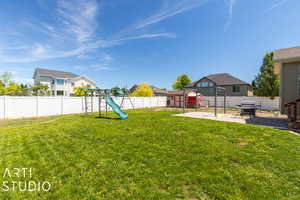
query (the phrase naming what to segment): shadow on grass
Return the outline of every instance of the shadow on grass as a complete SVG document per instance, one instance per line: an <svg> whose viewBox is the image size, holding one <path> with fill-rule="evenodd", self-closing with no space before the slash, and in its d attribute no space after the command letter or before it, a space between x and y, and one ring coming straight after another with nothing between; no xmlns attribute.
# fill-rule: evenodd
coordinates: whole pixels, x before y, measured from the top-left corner
<svg viewBox="0 0 300 200"><path fill-rule="evenodd" d="M258 125L267 126L279 129L286 130L288 129L288 124L287 120L282 118L264 117L253 117L255 118L247 119L246 118L246 122L247 124L251 124Z"/></svg>
<svg viewBox="0 0 300 200"><path fill-rule="evenodd" d="M122 119L114 117L111 117L107 116L109 117L101 116L97 116L93 118L99 119L103 119L116 120L120 120Z"/></svg>
<svg viewBox="0 0 300 200"><path fill-rule="evenodd" d="M83 118L87 118L96 119L94 118L98 119L102 119L117 120L122 120L120 118L116 117L107 116L106 118L106 116L102 116L88 115L82 115L79 117Z"/></svg>

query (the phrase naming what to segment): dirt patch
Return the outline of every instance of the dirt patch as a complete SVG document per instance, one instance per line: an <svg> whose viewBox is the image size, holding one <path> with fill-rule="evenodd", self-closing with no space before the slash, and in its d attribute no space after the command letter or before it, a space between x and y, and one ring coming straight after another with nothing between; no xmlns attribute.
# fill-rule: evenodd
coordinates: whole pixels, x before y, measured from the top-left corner
<svg viewBox="0 0 300 200"><path fill-rule="evenodd" d="M195 197L190 194L189 190L189 186L188 185L184 185L183 188L183 193L186 198L190 200L197 200L199 199Z"/></svg>
<svg viewBox="0 0 300 200"><path fill-rule="evenodd" d="M241 146L246 146L250 143L246 142L239 142L238 145Z"/></svg>

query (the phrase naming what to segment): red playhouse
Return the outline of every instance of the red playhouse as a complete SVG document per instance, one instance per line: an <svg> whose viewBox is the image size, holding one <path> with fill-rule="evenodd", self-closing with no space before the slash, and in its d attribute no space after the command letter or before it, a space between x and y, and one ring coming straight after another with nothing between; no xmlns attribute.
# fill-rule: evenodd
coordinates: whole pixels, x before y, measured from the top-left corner
<svg viewBox="0 0 300 200"><path fill-rule="evenodd" d="M186 99L185 100L187 109L188 108L195 108L199 107L202 103L202 98L199 94L199 92L197 96L196 92L195 92L191 90L189 90L185 91L185 93L182 91L169 91L168 94L168 107L184 108L184 94ZM195 100L198 99L197 101ZM198 101L198 106L197 104Z"/></svg>

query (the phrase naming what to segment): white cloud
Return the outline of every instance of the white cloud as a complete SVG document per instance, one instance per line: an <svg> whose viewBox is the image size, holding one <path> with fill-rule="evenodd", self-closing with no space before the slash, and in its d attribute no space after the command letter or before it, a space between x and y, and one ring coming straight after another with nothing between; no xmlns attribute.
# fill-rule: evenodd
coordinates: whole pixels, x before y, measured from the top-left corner
<svg viewBox="0 0 300 200"><path fill-rule="evenodd" d="M123 37L128 37L128 35L136 34L135 35L137 36L129 36L129 38L131 37L135 39L148 38L160 37L171 38L176 38L175 33L161 34L152 34L144 33L139 36L136 32L147 27L148 26L153 25L162 21L190 10L200 6L204 4L210 0L173 0L171 1L164 1L163 4L158 11L148 17L144 18L133 24L125 28L118 33L116 37L122 38ZM145 36L149 35L149 37Z"/></svg>
<svg viewBox="0 0 300 200"><path fill-rule="evenodd" d="M268 12L282 5L288 1L289 0L278 0L280 1L277 0L272 6L265 10L265 12Z"/></svg>
<svg viewBox="0 0 300 200"><path fill-rule="evenodd" d="M172 3L165 2L165 4L161 7L159 11L149 17L142 20L138 23L134 25L134 29L140 29L145 27L149 25L155 24L161 21L165 20L169 18L187 11L197 7L207 2L207 0L173 0Z"/></svg>
<svg viewBox="0 0 300 200"><path fill-rule="evenodd" d="M133 36L125 37L118 40L119 41L132 40L146 38L158 38L156 37L163 38L175 38L177 37L175 33L148 33L150 34L145 34Z"/></svg>
<svg viewBox="0 0 300 200"><path fill-rule="evenodd" d="M59 0L58 3L58 12L61 16L65 27L65 33L74 35L78 42L84 42L92 40L97 27L97 23L96 19L98 7L96 0L83 1L81 0Z"/></svg>
<svg viewBox="0 0 300 200"><path fill-rule="evenodd" d="M100 59L104 60L106 62L111 62L113 59L113 57L106 53L102 53L102 56L101 54Z"/></svg>
<svg viewBox="0 0 300 200"><path fill-rule="evenodd" d="M113 68L103 65L96 65L92 66L92 69L95 71L109 71L113 70Z"/></svg>
<svg viewBox="0 0 300 200"><path fill-rule="evenodd" d="M103 64L104 65L100 64L96 64L92 65L82 65L74 66L73 68L74 70L83 71L89 70L90 71L109 71L114 70L114 68L107 66L109 65Z"/></svg>
<svg viewBox="0 0 300 200"><path fill-rule="evenodd" d="M236 2L236 0L226 0L228 4L228 16L227 21L225 25L225 31L228 29L232 22L233 14L234 7Z"/></svg>
<svg viewBox="0 0 300 200"><path fill-rule="evenodd" d="M111 45L103 41L94 39L94 35L96 30L97 24L96 15L97 17L98 5L96 0L89 0L85 1L77 0L57 0L57 17L57 21L62 23L56 27L43 22L35 22L35 20L22 22L22 25L36 34L45 34L46 38L41 41L35 41L33 37L33 44L29 42L23 45L21 51L17 54L14 52L6 51L0 45L0 62L31 62L48 59L56 58L60 58L83 55L95 50L96 49ZM7 44L6 47L11 44Z"/></svg>
<svg viewBox="0 0 300 200"><path fill-rule="evenodd" d="M49 59L71 57L75 56L80 59L94 59L89 55L96 53L96 50L114 47L120 45L129 40L157 38L177 38L175 33L151 31L145 30L146 27L197 7L209 0L177 0L165 2L160 9L152 15L139 21L139 22L122 31L108 39L101 38L96 33L98 26L100 6L97 0L57 0L57 7L50 16L56 15L54 19L59 25L49 24L45 22L40 22L33 18L22 23L25 29L19 28L20 32L30 29L33 37L31 42L19 37L20 46L11 47L9 43L3 46L0 43L0 62L5 63L19 63L32 62ZM109 55L101 55L99 59L108 62L114 59ZM38 35L45 34L43 39L34 38L34 34ZM139 32L140 29L143 33Z"/></svg>

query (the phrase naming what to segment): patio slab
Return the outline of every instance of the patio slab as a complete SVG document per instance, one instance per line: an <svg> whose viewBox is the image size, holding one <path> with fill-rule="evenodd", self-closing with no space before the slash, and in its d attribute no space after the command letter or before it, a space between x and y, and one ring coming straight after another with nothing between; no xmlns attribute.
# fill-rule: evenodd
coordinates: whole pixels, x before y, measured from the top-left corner
<svg viewBox="0 0 300 200"><path fill-rule="evenodd" d="M195 118L206 119L221 121L230 122L234 122L239 123L246 124L246 118L242 118L241 116L238 116L230 114L218 114L216 118L214 114L215 113L203 112L188 112L190 113L176 114L176 116L187 117Z"/></svg>
<svg viewBox="0 0 300 200"><path fill-rule="evenodd" d="M187 112L189 113L177 114L176 115L176 116L187 117L205 119L207 119L219 121L232 122L244 124L251 124L271 127L279 129L288 130L288 124L286 118L278 117L262 117L258 116L250 119L250 117L243 116L231 114L224 114L218 113L217 117L215 117L214 113L206 112Z"/></svg>

